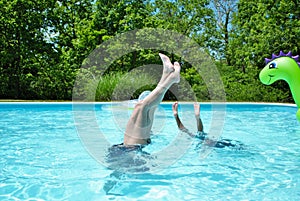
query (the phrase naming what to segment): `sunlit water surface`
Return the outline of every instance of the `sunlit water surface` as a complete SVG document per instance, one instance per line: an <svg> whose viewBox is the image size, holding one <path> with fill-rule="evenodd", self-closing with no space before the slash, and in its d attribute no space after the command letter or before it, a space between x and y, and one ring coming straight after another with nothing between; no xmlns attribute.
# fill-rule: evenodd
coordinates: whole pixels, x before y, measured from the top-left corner
<svg viewBox="0 0 300 201"><path fill-rule="evenodd" d="M0 200L154 200L286 200L300 200L300 126L296 119L295 115L297 108L289 105L251 104L226 104L223 129L221 138L230 139L239 142L243 146L219 148L214 148L206 158L200 158L200 154L202 145L200 140L188 138L192 142L184 154L175 161L171 161L168 167L153 172L149 171L134 173L119 172L114 169L110 169L96 160L89 153L80 139L74 121L71 103L11 103L0 103ZM175 143L179 150L182 143L173 141L177 135L185 135L179 132L172 114L171 104L163 104L157 109L153 130L152 143L143 149L148 153L169 154L161 150ZM96 115L99 128L111 145L121 143L123 138L123 129L132 110L128 110L111 103L95 105ZM196 131L192 104L182 104L179 109L184 124L192 131ZM201 114L206 132L210 130L214 118L211 104L201 104Z"/></svg>

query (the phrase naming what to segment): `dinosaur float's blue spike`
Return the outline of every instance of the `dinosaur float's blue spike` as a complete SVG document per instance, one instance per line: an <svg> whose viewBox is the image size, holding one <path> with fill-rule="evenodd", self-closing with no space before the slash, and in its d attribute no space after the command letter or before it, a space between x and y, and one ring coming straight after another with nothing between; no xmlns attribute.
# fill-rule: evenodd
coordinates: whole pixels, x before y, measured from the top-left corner
<svg viewBox="0 0 300 201"><path fill-rule="evenodd" d="M272 59L273 60L279 57L278 55L277 57L277 55L273 53L272 56L271 60Z"/></svg>
<svg viewBox="0 0 300 201"><path fill-rule="evenodd" d="M299 61L299 55L295 56L291 57L297 62Z"/></svg>
<svg viewBox="0 0 300 201"><path fill-rule="evenodd" d="M278 55L274 54L273 52L272 57L271 59L267 58L265 58L265 62L266 64L272 61L277 58L283 57L284 56L289 57L295 60L299 67L300 67L299 56L300 55L293 56L291 51L290 51L286 54L282 51L280 51Z"/></svg>
<svg viewBox="0 0 300 201"><path fill-rule="evenodd" d="M273 60L271 59L265 58L265 62L266 64L270 62L271 61Z"/></svg>
<svg viewBox="0 0 300 201"><path fill-rule="evenodd" d="M286 55L286 56L291 57L292 57L292 52L290 50Z"/></svg>
<svg viewBox="0 0 300 201"><path fill-rule="evenodd" d="M285 56L287 55L282 52L284 51L280 51L279 55L276 57L280 57Z"/></svg>

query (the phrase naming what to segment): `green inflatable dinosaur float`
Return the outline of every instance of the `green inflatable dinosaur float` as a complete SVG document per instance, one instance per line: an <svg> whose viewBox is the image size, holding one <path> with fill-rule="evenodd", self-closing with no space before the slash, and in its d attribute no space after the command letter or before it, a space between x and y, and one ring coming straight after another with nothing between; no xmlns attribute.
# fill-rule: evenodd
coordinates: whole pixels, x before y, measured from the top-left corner
<svg viewBox="0 0 300 201"><path fill-rule="evenodd" d="M273 83L278 80L285 80L288 84L290 88L293 98L298 108L298 110L296 114L297 119L300 121L300 62L298 62L299 56L300 55L294 56L293 57L291 51L286 54L281 51L280 51L279 55L272 54L272 58L271 59L265 58L266 65L261 71L259 75L259 78L262 83L267 85L271 85Z"/></svg>

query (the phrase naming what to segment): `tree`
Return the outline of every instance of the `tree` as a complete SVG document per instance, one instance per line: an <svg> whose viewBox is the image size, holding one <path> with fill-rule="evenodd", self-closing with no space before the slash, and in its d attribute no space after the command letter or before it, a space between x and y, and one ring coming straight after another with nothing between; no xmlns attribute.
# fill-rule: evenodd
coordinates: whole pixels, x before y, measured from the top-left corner
<svg viewBox="0 0 300 201"><path fill-rule="evenodd" d="M108 1L98 0L96 3L96 8L89 26L90 30L91 38L93 38L94 47L115 36L122 33L133 30L137 29L141 29L148 26L151 22L149 20L150 16L150 12L148 6L147 1L141 0L134 1L132 0L120 0ZM112 71L127 71L133 68L142 64L141 58L143 58L144 52L133 52L127 55L114 62L117 65L112 65L110 69Z"/></svg>
<svg viewBox="0 0 300 201"><path fill-rule="evenodd" d="M237 10L237 0L214 0L212 4L213 9L215 13L216 26L216 30L214 31L210 31L211 35L212 38L214 35L214 40L210 40L211 44L212 42L211 48L215 52L217 53L216 58L221 59L225 59L228 65L231 65L231 62L229 56L227 56L227 49L228 51L230 33L232 32L231 23L233 14L238 11Z"/></svg>
<svg viewBox="0 0 300 201"><path fill-rule="evenodd" d="M51 32L47 37L50 42L55 48L55 50L59 56L51 66L38 72L39 76L32 84L33 88L39 91L39 99L71 99L73 86L77 71L81 66L82 62L91 51L91 47L86 44L81 44L80 39L84 34L87 35L86 30L87 22L91 20L93 9L93 4L88 0L65 0L61 1L55 1L55 3L48 12L49 23L48 28Z"/></svg>
<svg viewBox="0 0 300 201"><path fill-rule="evenodd" d="M295 55L300 53L299 49L300 45L299 37L300 31L300 5L299 1L280 0L265 0L253 1L240 0L238 4L238 12L234 18L233 24L235 29L232 35L230 43L230 48L228 51L232 64L240 67L247 66L264 67L264 58L269 57L273 53L278 53L281 49L285 52L292 51Z"/></svg>
<svg viewBox="0 0 300 201"><path fill-rule="evenodd" d="M52 44L45 39L44 31L47 30L49 21L47 18L47 12L49 7L51 8L53 4L53 1L41 0L37 2L32 0L14 0L10 1L0 1L0 8L1 12L0 25L1 34L0 39L0 59L0 70L2 71L1 84L1 98L30 98L35 92L30 89L30 84L39 70L44 68L55 59L57 55Z"/></svg>
<svg viewBox="0 0 300 201"><path fill-rule="evenodd" d="M205 0L187 0L189 1L184 0L168 1L159 0L155 0L152 4L153 8L152 15L153 13L153 18L152 18L155 22L156 27L161 28L169 29L190 37L198 38L199 34L201 36L207 27L207 25L212 18L213 14L212 10L208 7L209 1ZM203 41L199 40L199 42L203 44Z"/></svg>

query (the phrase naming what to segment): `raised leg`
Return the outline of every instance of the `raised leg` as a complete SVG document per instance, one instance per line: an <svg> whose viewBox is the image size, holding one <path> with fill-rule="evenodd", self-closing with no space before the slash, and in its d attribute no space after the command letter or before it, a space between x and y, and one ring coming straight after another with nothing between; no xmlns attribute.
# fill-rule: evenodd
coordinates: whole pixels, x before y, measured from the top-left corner
<svg viewBox="0 0 300 201"><path fill-rule="evenodd" d="M150 134L153 122L154 115L154 111L161 102L164 96L167 91L174 83L178 83L180 80L180 66L178 62L175 62L173 65L168 57L162 54L159 54L163 63L163 74L158 84L154 90L143 100L137 103L131 116L127 124L124 136L124 145L146 144L150 138Z"/></svg>

